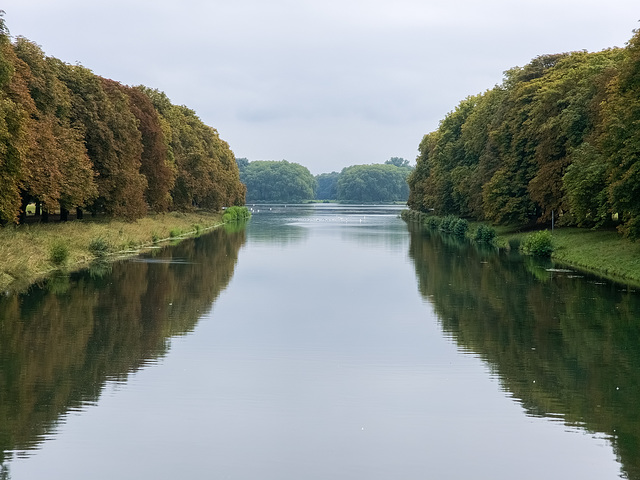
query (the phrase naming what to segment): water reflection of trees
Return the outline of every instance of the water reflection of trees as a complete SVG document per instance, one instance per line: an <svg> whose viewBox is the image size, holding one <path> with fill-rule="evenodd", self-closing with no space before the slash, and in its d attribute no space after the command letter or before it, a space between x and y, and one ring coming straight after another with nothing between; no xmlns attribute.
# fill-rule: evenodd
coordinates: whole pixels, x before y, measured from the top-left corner
<svg viewBox="0 0 640 480"><path fill-rule="evenodd" d="M123 379L149 361L165 354L168 349L169 338L192 330L200 317L210 309L214 301L231 279L239 251L245 240L244 231L230 233L219 229L207 235L186 241L134 262L124 262L75 274L70 278L54 278L42 286L35 286L25 294L0 298L0 466L12 450L33 449L54 426L62 414L97 400L106 380Z"/></svg>
<svg viewBox="0 0 640 480"><path fill-rule="evenodd" d="M442 237L421 232L411 232L409 253L415 264L421 294L432 303L445 330L464 348L477 353L493 367L503 386L518 399L529 414L561 418L568 424L581 426L589 431L605 433L610 439L629 479L640 479L640 322L640 295L615 285L569 274L553 274L520 259L478 250L471 245L447 243Z"/></svg>

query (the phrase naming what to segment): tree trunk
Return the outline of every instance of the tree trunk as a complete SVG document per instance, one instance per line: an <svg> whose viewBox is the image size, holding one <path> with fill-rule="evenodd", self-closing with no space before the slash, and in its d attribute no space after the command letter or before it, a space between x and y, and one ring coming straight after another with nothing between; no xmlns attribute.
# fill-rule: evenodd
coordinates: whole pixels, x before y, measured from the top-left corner
<svg viewBox="0 0 640 480"><path fill-rule="evenodd" d="M21 207L19 215L18 222L20 224L24 223L26 219L26 215L27 207L29 203L29 201L27 197L22 197Z"/></svg>
<svg viewBox="0 0 640 480"><path fill-rule="evenodd" d="M83 211L80 207L76 207L76 217L78 220L82 220L83 218Z"/></svg>
<svg viewBox="0 0 640 480"><path fill-rule="evenodd" d="M61 222L65 222L68 221L69 211L69 210L60 205L60 220Z"/></svg>

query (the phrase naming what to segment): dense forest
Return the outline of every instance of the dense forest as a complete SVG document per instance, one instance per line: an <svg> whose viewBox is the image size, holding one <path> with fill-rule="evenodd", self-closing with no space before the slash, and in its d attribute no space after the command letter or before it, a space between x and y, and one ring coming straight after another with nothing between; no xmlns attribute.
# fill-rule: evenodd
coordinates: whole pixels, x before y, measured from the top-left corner
<svg viewBox="0 0 640 480"><path fill-rule="evenodd" d="M501 85L478 95L466 98L441 121L438 129L424 136L420 144L416 168L409 178L410 191L409 206L414 209L520 226L550 223L553 218L565 225L597 227L615 224L622 233L632 239L640 238L640 31L636 31L625 48L614 48L595 53L585 51L539 56L525 66L508 70Z"/></svg>
<svg viewBox="0 0 640 480"><path fill-rule="evenodd" d="M383 202L406 201L409 195L407 178L412 169L407 160L397 157L393 157L383 164L353 165L345 168L340 172L324 173L313 177L307 168L299 164L282 161L250 161L244 157L236 159L240 172L240 178L247 188L247 201L278 202L292 203L313 200L329 200L343 202Z"/></svg>
<svg viewBox="0 0 640 480"><path fill-rule="evenodd" d="M131 219L140 218L149 211L189 210L195 207L217 209L223 206L244 204L245 192L232 151L213 128L206 125L187 107L173 105L164 93L143 86L130 87L94 74L83 66L67 64L55 58L46 56L38 45L22 37L11 40L4 21L0 15L0 186L0 223L13 222L23 219L28 203L34 203L42 214L59 209L63 220L74 207L80 217L83 210Z"/></svg>

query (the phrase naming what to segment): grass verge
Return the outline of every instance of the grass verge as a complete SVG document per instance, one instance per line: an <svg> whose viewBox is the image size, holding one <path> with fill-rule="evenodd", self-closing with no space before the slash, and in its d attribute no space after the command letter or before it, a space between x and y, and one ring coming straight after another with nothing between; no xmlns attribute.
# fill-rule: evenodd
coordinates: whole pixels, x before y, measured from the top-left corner
<svg viewBox="0 0 640 480"><path fill-rule="evenodd" d="M632 242L624 238L616 230L595 230L580 228L561 227L554 229L551 236L553 250L550 256L553 260L568 266L608 278L617 282L625 283L640 287L640 241ZM508 250L517 249L527 236L532 235L531 231L522 232L507 226L496 226L492 227L496 235L492 242L498 248ZM410 211L402 217L409 221L418 222L427 225L432 215L422 214ZM467 236L472 239L482 225L487 225L480 222L470 222Z"/></svg>
<svg viewBox="0 0 640 480"><path fill-rule="evenodd" d="M148 216L134 222L127 222L122 220L99 218L60 223L22 225L0 228L0 291L20 290L57 269L76 269L81 268L97 258L111 257L116 258L123 255L136 254L166 240L173 240L198 234L206 230L222 224L221 214L201 211L193 213L180 213L176 212Z"/></svg>
<svg viewBox="0 0 640 480"><path fill-rule="evenodd" d="M556 228L552 235L554 249L551 258L560 262L610 278L617 281L628 282L640 287L640 242L632 242L622 237L615 231L607 231L589 230L574 228Z"/></svg>

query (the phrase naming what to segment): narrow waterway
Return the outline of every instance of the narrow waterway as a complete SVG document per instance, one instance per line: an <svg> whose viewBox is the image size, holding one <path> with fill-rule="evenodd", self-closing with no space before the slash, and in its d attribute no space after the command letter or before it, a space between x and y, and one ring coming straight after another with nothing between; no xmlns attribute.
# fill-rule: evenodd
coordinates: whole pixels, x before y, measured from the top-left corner
<svg viewBox="0 0 640 480"><path fill-rule="evenodd" d="M52 279L22 295L0 297L0 479L278 479L548 479L640 479L640 294L597 278L413 230L398 218L400 207L342 206L322 204L309 206L257 205L246 229L221 229L143 257Z"/></svg>

